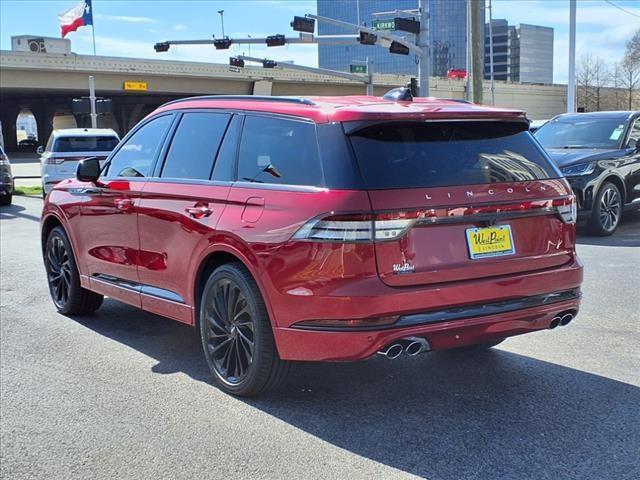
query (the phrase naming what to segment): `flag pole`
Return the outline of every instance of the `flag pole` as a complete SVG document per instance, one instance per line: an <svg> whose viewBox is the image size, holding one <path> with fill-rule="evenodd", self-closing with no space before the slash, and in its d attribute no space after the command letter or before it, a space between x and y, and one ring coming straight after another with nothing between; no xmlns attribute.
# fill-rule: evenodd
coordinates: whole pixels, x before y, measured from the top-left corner
<svg viewBox="0 0 640 480"><path fill-rule="evenodd" d="M93 53L95 57L96 55L96 50L95 33L95 27L92 22L92 31L93 49Z"/></svg>

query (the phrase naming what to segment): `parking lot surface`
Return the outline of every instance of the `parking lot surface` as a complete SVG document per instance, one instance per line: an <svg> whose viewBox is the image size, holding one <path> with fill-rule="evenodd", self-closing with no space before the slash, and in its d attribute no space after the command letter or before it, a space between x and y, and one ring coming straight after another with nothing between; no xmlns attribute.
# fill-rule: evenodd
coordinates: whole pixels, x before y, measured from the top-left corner
<svg viewBox="0 0 640 480"><path fill-rule="evenodd" d="M277 392L247 401L227 396L208 384L208 371L193 329L108 299L94 316L70 318L57 314L49 299L39 248L40 199L16 197L12 206L0 208L1 296L0 395L1 477L8 479L45 478L167 478L305 478L552 479L640 479L640 236L640 214L629 215L618 232L609 238L580 237L578 251L585 265L584 298L580 315L569 326L510 339L494 350L481 353L436 353L390 361L381 357L358 363L297 365L290 381Z"/></svg>

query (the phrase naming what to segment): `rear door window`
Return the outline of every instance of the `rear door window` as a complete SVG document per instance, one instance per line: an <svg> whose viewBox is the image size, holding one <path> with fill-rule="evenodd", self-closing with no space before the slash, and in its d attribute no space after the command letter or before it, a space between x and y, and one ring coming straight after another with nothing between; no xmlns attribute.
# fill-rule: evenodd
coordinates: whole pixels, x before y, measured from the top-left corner
<svg viewBox="0 0 640 480"><path fill-rule="evenodd" d="M172 121L174 115L165 115L155 118L149 121L132 134L112 157L106 172L107 177L145 177L149 176L152 165L166 132Z"/></svg>
<svg viewBox="0 0 640 480"><path fill-rule="evenodd" d="M215 159L230 118L230 114L200 112L185 113L182 117L174 135L160 176L164 178L191 179L209 180Z"/></svg>
<svg viewBox="0 0 640 480"><path fill-rule="evenodd" d="M269 117L249 116L245 119L239 153L238 180L243 181L262 183L314 186L324 186L323 174L319 156L315 125L309 122Z"/></svg>
<svg viewBox="0 0 640 480"><path fill-rule="evenodd" d="M526 181L559 177L557 170L551 165L528 131L526 123L504 122L463 122L389 123L371 125L351 134L350 139L367 189L391 189L447 186Z"/></svg>

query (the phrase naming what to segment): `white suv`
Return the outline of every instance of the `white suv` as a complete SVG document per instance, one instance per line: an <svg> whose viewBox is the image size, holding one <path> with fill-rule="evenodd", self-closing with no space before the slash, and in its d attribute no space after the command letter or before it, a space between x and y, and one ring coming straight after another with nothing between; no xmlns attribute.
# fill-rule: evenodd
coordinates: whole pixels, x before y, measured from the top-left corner
<svg viewBox="0 0 640 480"><path fill-rule="evenodd" d="M45 195L60 181L74 176L79 160L90 157L96 157L101 161L105 159L119 142L119 138L115 131L111 129L76 128L76 129L53 130L45 148L39 148L43 189Z"/></svg>

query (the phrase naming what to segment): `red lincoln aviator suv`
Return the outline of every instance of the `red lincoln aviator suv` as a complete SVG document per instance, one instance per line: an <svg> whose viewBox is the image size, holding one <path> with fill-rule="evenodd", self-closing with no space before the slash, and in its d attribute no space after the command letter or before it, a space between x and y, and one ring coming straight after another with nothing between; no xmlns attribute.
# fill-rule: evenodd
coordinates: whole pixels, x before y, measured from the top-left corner
<svg viewBox="0 0 640 480"><path fill-rule="evenodd" d="M77 178L60 182L46 198L42 220L42 246L52 299L59 312L70 315L91 313L100 306L104 295L198 328L206 358L217 386L235 395L252 395L281 383L292 361L352 361L381 354L390 358L441 349L492 347L507 337L568 324L579 310L582 267L575 253L575 202L569 186L528 131L528 122L523 112L478 106L461 101L429 98L413 99L403 90L384 97L320 97L316 98L221 96L192 98L167 103L148 116L125 137L102 165L88 158L78 166Z"/></svg>

